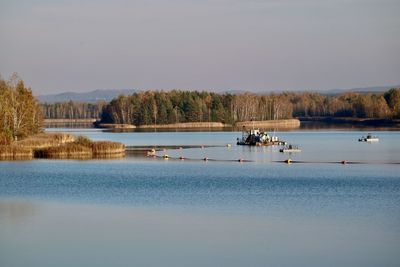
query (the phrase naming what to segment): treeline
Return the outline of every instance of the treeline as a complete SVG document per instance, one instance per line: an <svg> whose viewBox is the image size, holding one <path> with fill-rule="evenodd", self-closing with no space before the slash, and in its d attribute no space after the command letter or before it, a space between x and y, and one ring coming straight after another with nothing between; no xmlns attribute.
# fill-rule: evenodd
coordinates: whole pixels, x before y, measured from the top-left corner
<svg viewBox="0 0 400 267"><path fill-rule="evenodd" d="M52 103L51 104L47 103L41 104L42 112L46 119L96 119L100 118L103 108L106 104L106 102L88 103L78 102L68 101L70 102Z"/></svg>
<svg viewBox="0 0 400 267"><path fill-rule="evenodd" d="M5 80L0 77L0 144L5 144L22 137L28 136L40 132L41 130L43 120L40 107L30 88L25 87L24 82L14 73L9 80Z"/></svg>
<svg viewBox="0 0 400 267"><path fill-rule="evenodd" d="M340 95L330 96L309 92L298 93L288 92L277 94L260 95L254 93L232 94L227 93L223 94L201 91L148 91L136 93L126 96L122 95L109 102L89 103L67 102L41 105L45 118L56 119L72 119L101 118L102 123L115 123L141 125L178 123L185 122L222 122L231 124L239 121L287 119L294 117L343 117L366 118L400 118L400 89L392 89L383 93L345 93Z"/></svg>
<svg viewBox="0 0 400 267"><path fill-rule="evenodd" d="M148 91L126 96L119 96L104 107L101 116L101 121L107 123L126 123L138 125L178 123L179 122L219 122L232 123L240 121L288 119L294 117L316 117L324 116L370 118L400 118L400 89L392 89L384 93L376 94L348 93L336 96L328 96L310 92L298 93L287 92L278 94L260 95L252 93L236 94L220 94L208 92L188 91L178 91L174 90L169 92L159 91Z"/></svg>
<svg viewBox="0 0 400 267"><path fill-rule="evenodd" d="M370 93L366 94L360 93L346 93L336 96L326 96L315 93L289 94L294 111L292 116L303 117L328 116L335 117L373 118L384 118L389 119L396 118L400 118L400 88L396 89L390 89L389 91L382 93Z"/></svg>

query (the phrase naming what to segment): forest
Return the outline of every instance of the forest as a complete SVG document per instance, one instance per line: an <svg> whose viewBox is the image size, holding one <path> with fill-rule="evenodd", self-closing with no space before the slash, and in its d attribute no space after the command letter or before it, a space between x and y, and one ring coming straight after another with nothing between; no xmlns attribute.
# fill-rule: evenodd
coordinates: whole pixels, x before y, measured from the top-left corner
<svg viewBox="0 0 400 267"><path fill-rule="evenodd" d="M13 74L8 81L0 77L0 144L6 144L16 140L19 138L35 134L41 131L43 123L41 109L39 104L33 95L31 89L26 87L23 81L15 74Z"/></svg>
<svg viewBox="0 0 400 267"><path fill-rule="evenodd" d="M42 113L46 119L97 119L99 118L104 106L106 105L106 102L89 103L81 102L67 101L69 102L49 103L45 103L41 104Z"/></svg>
<svg viewBox="0 0 400 267"><path fill-rule="evenodd" d="M109 123L125 123L137 125L162 124L185 122L216 122L233 123L241 121L258 120L271 120L286 119L296 117L342 117L365 118L400 118L400 89L392 89L384 93L373 94L353 93L346 93L334 96L328 96L317 93L307 92L298 93L288 92L277 94L259 95L254 93L232 94L220 94L211 92L187 91L147 91L125 96L121 95L103 107L100 117L102 122Z"/></svg>
<svg viewBox="0 0 400 267"><path fill-rule="evenodd" d="M296 117L341 117L364 118L383 118L387 119L400 118L400 88L395 88L383 93L358 93L350 92L338 95L324 95L312 92L285 92L277 94L266 94L262 95L248 92L240 94L218 93L202 91L182 91L178 90L166 91L145 91L126 96L121 95L110 102L87 103L69 102L49 104L41 104L43 114L47 118L82 119L87 118L100 118L103 123L131 124L138 125L165 124L185 122L222 122L231 124L239 121L260 120L271 120L286 119Z"/></svg>

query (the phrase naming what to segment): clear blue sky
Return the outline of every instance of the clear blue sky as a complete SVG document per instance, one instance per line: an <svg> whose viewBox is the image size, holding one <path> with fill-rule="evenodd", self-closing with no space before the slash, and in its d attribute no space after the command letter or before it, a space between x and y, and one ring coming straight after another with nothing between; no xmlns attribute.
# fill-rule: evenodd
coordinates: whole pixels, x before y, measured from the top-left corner
<svg viewBox="0 0 400 267"><path fill-rule="evenodd" d="M65 91L88 91L96 89L127 88L152 89L171 89L246 90L261 91L274 90L347 88L380 85L400 84L400 0L394 0L177 0L95 1L72 0L68 1L44 0L6 1L0 0L0 72L4 78L14 71L19 73L36 94L55 93Z"/></svg>

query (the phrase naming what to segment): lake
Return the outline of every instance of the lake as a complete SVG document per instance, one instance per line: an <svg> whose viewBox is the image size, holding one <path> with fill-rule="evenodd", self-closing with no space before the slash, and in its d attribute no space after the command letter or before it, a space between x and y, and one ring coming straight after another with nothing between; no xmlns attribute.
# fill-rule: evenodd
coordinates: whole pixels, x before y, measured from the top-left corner
<svg viewBox="0 0 400 267"><path fill-rule="evenodd" d="M359 129L324 129L275 132L282 139L300 146L303 152L291 155L279 153L279 147L257 147L235 146L236 138L242 136L239 132L112 132L96 129L47 129L51 131L67 131L71 133L85 135L94 140L109 140L122 142L127 145L203 145L212 147L158 151L159 156L166 154L173 158L168 160L127 155L124 159L102 160L56 160L0 161L0 266L400 266L400 131L375 131L381 141L377 143L363 143L356 140L367 133ZM302 163L286 164L281 162L289 158ZM183 161L177 160L181 156L191 159ZM357 164L339 164L343 160ZM250 162L237 162L240 158ZM206 156L210 161L202 161Z"/></svg>

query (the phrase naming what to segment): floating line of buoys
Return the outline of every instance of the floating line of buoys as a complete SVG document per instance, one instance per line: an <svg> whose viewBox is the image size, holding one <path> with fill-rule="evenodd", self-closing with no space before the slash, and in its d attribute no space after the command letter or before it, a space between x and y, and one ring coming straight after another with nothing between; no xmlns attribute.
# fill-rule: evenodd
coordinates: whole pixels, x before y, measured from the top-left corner
<svg viewBox="0 0 400 267"><path fill-rule="evenodd" d="M337 161L298 161L290 159L285 159L287 160L273 161L270 162L274 163L285 163L289 165L290 164L340 164L344 165L351 164L365 164L363 165L370 164L393 164L400 165L400 162L367 162L349 161L345 160ZM213 159L208 157L200 158L188 158L183 156L175 157L171 157L167 154L163 154L165 155L151 155L151 157L156 158L176 160L186 161L202 161L206 162L210 161L219 162L237 162L241 163L250 162L257 162L253 160L248 160L240 158L236 160L234 159Z"/></svg>
<svg viewBox="0 0 400 267"><path fill-rule="evenodd" d="M351 164L400 164L399 162L368 162L350 161L345 160L337 161L297 161L289 159L285 159L287 160L279 161L273 161L271 162L280 163L285 163L290 164L294 163L309 164L340 164L344 165Z"/></svg>
<svg viewBox="0 0 400 267"><path fill-rule="evenodd" d="M188 158L183 156L175 157L170 157L169 155L165 154L163 155L152 155L151 157L155 158L168 159L174 160L178 160L185 161L183 160L194 161L203 161L207 162L209 161L228 162L241 162L239 163L248 162L256 162L252 160L241 159L241 158L236 160L222 159L213 159L208 157L200 158Z"/></svg>

